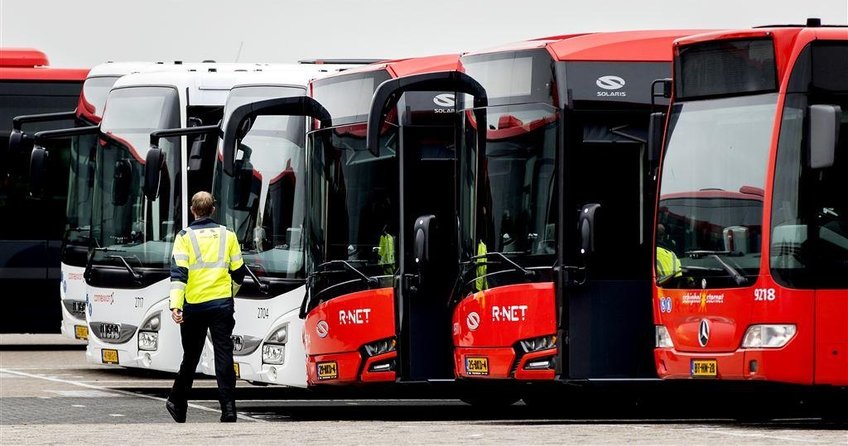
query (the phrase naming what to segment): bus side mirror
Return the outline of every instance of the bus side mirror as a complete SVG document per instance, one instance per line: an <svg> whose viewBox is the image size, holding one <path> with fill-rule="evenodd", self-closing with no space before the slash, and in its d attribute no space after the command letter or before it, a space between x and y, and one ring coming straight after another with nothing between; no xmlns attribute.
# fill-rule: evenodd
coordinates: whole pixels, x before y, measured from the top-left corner
<svg viewBox="0 0 848 446"><path fill-rule="evenodd" d="M436 217L432 215L417 217L413 230L414 234L413 239L413 255L416 266L420 269L425 268L429 262L431 242L432 242L432 229Z"/></svg>
<svg viewBox="0 0 848 446"><path fill-rule="evenodd" d="M20 130L14 128L9 135L9 141L8 148L9 154L16 154L25 153L33 149L34 145L34 139L31 135L27 134Z"/></svg>
<svg viewBox="0 0 848 446"><path fill-rule="evenodd" d="M809 115L808 144L808 151L809 167L813 169L821 169L833 166L835 157L836 146L839 139L841 108L835 105L812 105L808 107Z"/></svg>
<svg viewBox="0 0 848 446"><path fill-rule="evenodd" d="M650 116L648 131L648 161L652 164L656 164L660 159L664 133L664 129L666 118L666 113L662 112L654 112Z"/></svg>
<svg viewBox="0 0 848 446"><path fill-rule="evenodd" d="M589 255L595 252L595 245L594 241L596 222L596 212L601 207L600 204L594 203L590 204L584 205L580 212L579 224L581 255Z"/></svg>
<svg viewBox="0 0 848 446"><path fill-rule="evenodd" d="M146 156L144 177L143 192L146 198L151 201L155 200L159 197L162 173L165 167L165 158L162 150L156 147L151 147L148 151ZM116 177L119 171L116 168Z"/></svg>
<svg viewBox="0 0 848 446"><path fill-rule="evenodd" d="M129 198L132 179L132 166L129 160L124 159L116 161L115 165L112 188L112 204L115 206L123 206L128 202Z"/></svg>
<svg viewBox="0 0 848 446"><path fill-rule="evenodd" d="M47 150L40 146L35 146L32 150L30 156L29 187L29 195L33 198L41 198L44 192L47 173L47 166L49 158L49 154Z"/></svg>

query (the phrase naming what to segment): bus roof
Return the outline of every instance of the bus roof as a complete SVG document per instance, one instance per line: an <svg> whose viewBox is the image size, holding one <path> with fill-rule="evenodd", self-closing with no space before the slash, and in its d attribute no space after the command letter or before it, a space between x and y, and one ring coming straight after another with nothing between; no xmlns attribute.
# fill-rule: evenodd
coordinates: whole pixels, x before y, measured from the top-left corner
<svg viewBox="0 0 848 446"><path fill-rule="evenodd" d="M545 37L518 42L466 54L476 55L546 48L555 60L564 61L586 61L655 62L670 61L672 57L672 40L685 36L706 32L705 30L636 30L631 31L570 34Z"/></svg>
<svg viewBox="0 0 848 446"><path fill-rule="evenodd" d="M331 77L343 75L384 70L388 71L392 77L401 77L418 73L456 70L458 65L460 54L446 54L439 55L411 58L398 59L380 62L346 70L343 72L325 77Z"/></svg>
<svg viewBox="0 0 848 446"><path fill-rule="evenodd" d="M549 51L556 60L565 61L607 61L660 62L672 60L672 41L682 37L705 32L705 30L643 30L641 31L606 32L571 37L547 45Z"/></svg>
<svg viewBox="0 0 848 446"><path fill-rule="evenodd" d="M30 48L22 48L0 47L0 67L21 68L31 68L43 66L48 66L49 62L46 54L38 50Z"/></svg>
<svg viewBox="0 0 848 446"><path fill-rule="evenodd" d="M120 78L112 88L147 86L167 86L188 90L189 106L223 106L230 91L234 86L262 83L278 85L282 82L289 82L293 85L305 85L311 78L320 74L327 69L328 65L324 65L320 69L313 65L287 64L185 64L183 71L156 71L130 74Z"/></svg>
<svg viewBox="0 0 848 446"><path fill-rule="evenodd" d="M38 50L27 48L6 48L0 47L0 81L57 81L80 82L84 80L89 70L74 68L56 68L48 66L48 60L45 54Z"/></svg>

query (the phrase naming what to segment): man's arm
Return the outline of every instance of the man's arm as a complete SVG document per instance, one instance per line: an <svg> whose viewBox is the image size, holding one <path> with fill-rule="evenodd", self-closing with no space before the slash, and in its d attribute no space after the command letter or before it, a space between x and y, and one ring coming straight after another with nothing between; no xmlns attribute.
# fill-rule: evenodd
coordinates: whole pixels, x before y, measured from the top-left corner
<svg viewBox="0 0 848 446"><path fill-rule="evenodd" d="M235 295L243 282L247 272L238 241L237 237L232 231L227 231L228 245L229 273L234 284L233 289L233 295Z"/></svg>
<svg viewBox="0 0 848 446"><path fill-rule="evenodd" d="M182 311L185 300L185 290L188 279L189 253L185 241L184 233L180 232L175 241L172 253L170 272L171 277L170 298L170 309Z"/></svg>

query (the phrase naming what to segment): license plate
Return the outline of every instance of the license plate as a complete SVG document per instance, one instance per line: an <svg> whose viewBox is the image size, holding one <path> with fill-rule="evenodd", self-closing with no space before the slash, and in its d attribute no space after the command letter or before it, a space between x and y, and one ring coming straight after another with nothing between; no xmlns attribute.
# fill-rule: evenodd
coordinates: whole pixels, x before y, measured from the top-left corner
<svg viewBox="0 0 848 446"><path fill-rule="evenodd" d="M691 376L696 377L717 377L717 360L691 360Z"/></svg>
<svg viewBox="0 0 848 446"><path fill-rule="evenodd" d="M118 351L113 349L102 349L101 354L102 362L108 364L119 364Z"/></svg>
<svg viewBox="0 0 848 446"><path fill-rule="evenodd" d="M466 371L468 375L489 375L488 357L466 357L465 363L466 365Z"/></svg>
<svg viewBox="0 0 848 446"><path fill-rule="evenodd" d="M235 376L236 378L240 378L240 368L239 364L234 362L233 366L234 368Z"/></svg>
<svg viewBox="0 0 848 446"><path fill-rule="evenodd" d="M83 325L75 325L74 328L75 334L75 338L78 339L83 340L87 340L88 338L88 327Z"/></svg>
<svg viewBox="0 0 848 446"><path fill-rule="evenodd" d="M317 373L320 380L334 379L338 378L338 366L336 361L332 361L330 362L323 362L317 363Z"/></svg>
<svg viewBox="0 0 848 446"><path fill-rule="evenodd" d="M100 338L106 340L116 340L120 338L120 324L107 324L105 323L100 325Z"/></svg>

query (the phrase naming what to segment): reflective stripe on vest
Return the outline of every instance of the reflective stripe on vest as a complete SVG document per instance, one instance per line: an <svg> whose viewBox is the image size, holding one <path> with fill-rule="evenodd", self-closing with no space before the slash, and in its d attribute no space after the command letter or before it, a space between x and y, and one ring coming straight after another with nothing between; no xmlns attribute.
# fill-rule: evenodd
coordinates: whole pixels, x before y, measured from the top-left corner
<svg viewBox="0 0 848 446"><path fill-rule="evenodd" d="M218 228L220 241L218 254L215 261L209 262L203 261L202 254L196 234L192 228L186 228L186 235L188 236L195 254L195 264L189 264L188 268L190 271L203 268L228 268L228 264L226 256L227 236L227 230L225 226L221 226Z"/></svg>

